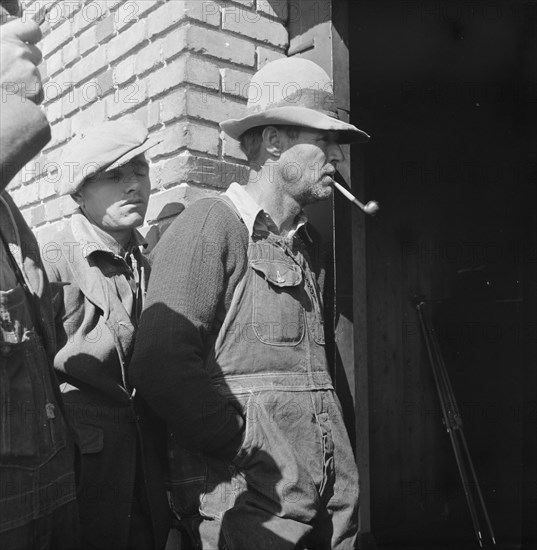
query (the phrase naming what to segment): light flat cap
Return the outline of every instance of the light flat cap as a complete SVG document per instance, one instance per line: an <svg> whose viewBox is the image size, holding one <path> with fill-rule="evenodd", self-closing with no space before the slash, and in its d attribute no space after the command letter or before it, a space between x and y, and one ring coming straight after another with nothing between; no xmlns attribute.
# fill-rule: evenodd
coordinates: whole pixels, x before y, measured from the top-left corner
<svg viewBox="0 0 537 550"><path fill-rule="evenodd" d="M160 140L153 138L148 138L148 130L142 122L133 118L128 118L116 121L109 121L89 128L73 137L69 143L63 148L59 163L60 174L54 185L56 193L60 195L73 194L81 188L87 178L99 172L112 170L127 163L136 156L158 144Z"/></svg>

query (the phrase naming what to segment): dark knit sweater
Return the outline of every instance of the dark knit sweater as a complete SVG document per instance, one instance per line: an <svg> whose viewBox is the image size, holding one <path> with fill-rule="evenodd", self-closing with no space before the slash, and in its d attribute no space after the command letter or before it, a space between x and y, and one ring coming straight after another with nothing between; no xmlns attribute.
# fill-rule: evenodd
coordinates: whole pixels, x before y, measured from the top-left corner
<svg viewBox="0 0 537 550"><path fill-rule="evenodd" d="M243 418L224 396L218 393L204 367L206 355L212 350L219 329L229 308L235 287L244 275L247 268L248 231L229 206L219 200L205 199L193 204L172 223L155 249L150 282L144 311L141 318L130 368L131 383L145 399L166 421L170 430L187 445L199 450L229 458L233 457L242 440Z"/></svg>

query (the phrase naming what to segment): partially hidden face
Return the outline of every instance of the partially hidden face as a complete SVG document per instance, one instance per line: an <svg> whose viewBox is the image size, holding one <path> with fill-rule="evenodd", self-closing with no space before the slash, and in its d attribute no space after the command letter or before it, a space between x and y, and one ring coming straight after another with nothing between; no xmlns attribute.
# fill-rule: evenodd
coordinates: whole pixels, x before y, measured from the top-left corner
<svg viewBox="0 0 537 550"><path fill-rule="evenodd" d="M287 136L285 147L280 159L280 172L281 180L287 194L291 195L302 206L322 200L328 199L332 193L333 179L339 163L343 162L345 157L338 142L338 132L300 128L298 136L293 139Z"/></svg>
<svg viewBox="0 0 537 550"><path fill-rule="evenodd" d="M89 219L102 229L109 232L133 229L143 224L144 219L147 209L150 193L149 166L143 154L133 158L126 164L112 170L99 173L87 179L81 189L73 196Z"/></svg>

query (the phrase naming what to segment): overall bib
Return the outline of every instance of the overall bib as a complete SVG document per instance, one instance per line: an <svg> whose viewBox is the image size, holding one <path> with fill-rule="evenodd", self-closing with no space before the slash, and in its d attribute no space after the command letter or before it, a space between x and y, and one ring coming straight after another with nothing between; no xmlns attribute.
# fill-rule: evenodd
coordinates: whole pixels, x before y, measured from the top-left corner
<svg viewBox="0 0 537 550"><path fill-rule="evenodd" d="M325 351L321 296L304 241L298 235L290 239L268 233L254 233L250 238L248 250L248 270L234 291L230 308L218 333L214 347L206 360L206 368L218 390L235 404L246 419L244 442L231 462L185 449L172 440L171 453L174 507L200 548L261 549L290 549L294 548L353 549L357 530L358 492L358 475L353 454L329 372Z"/></svg>

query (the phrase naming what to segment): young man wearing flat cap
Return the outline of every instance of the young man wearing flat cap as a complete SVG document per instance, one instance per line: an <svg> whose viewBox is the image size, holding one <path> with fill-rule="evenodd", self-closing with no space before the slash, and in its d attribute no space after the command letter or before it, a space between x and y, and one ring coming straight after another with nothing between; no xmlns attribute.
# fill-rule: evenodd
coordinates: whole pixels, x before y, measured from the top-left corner
<svg viewBox="0 0 537 550"><path fill-rule="evenodd" d="M139 392L166 421L175 441L171 451L173 503L185 531L189 532L198 549L354 549L357 531L358 473L328 368L324 344L322 293L319 284L320 268L303 207L331 196L334 173L344 157L339 143L368 140L366 133L338 119L330 78L315 62L285 58L265 65L252 79L246 117L221 123L222 130L239 141L251 165L246 186L233 183L222 197L199 200L176 219L157 246L152 276L131 367L131 376Z"/></svg>
<svg viewBox="0 0 537 550"><path fill-rule="evenodd" d="M82 465L78 492L82 547L94 549L158 549L164 547L169 525L169 512L163 479L162 463L165 455L159 456L155 443L155 426L146 407L135 396L135 391L128 382L127 373L138 321L143 306L150 266L139 250L145 243L136 228L143 223L150 194L149 168L143 153L159 142L149 138L146 127L136 119L124 119L95 126L74 137L62 151L56 189L58 195L71 195L79 207L68 222L43 246L45 265L53 287L58 337L58 350L54 362L67 410L79 437L82 456Z"/></svg>

